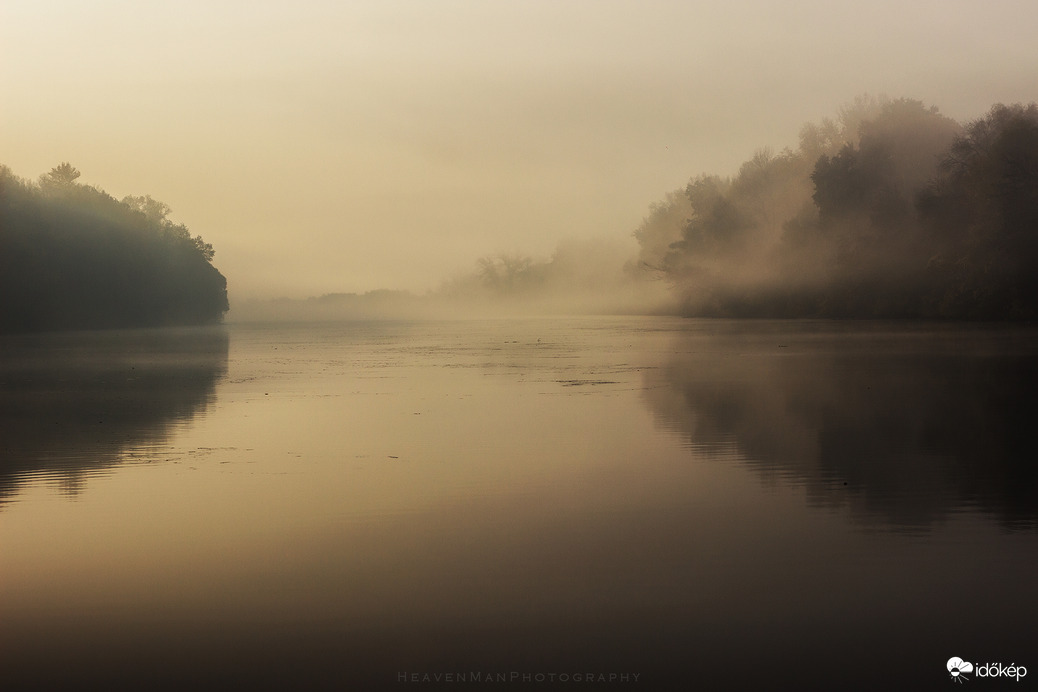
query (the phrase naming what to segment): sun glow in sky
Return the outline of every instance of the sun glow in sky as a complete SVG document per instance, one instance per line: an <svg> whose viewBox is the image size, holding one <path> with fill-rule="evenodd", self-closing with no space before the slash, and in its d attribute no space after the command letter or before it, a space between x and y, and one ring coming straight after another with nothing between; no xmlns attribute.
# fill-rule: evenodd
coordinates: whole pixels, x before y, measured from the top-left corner
<svg viewBox="0 0 1038 692"><path fill-rule="evenodd" d="M652 203L701 172L732 173L757 147L795 147L801 124L831 115L862 92L920 99L958 120L980 117L992 104L1038 101L1037 4L1029 0L841 3L830 0L711 2L574 0L570 2L186 0L177 3L111 0L5 0L0 9L0 163L31 179L66 160L115 197L147 193L173 207L172 217L216 246L215 263L228 278L231 300L395 288L423 291L473 267L480 256L513 250L546 259L563 238L628 237Z"/></svg>

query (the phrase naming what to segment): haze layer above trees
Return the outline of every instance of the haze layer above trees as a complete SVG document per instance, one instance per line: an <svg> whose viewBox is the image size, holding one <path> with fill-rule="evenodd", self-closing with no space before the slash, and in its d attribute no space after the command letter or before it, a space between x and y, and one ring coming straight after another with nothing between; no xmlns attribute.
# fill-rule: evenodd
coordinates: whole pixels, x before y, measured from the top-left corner
<svg viewBox="0 0 1038 692"><path fill-rule="evenodd" d="M34 183L16 178L6 166L0 166L0 313L0 332L195 324L218 321L228 308L226 280L212 264L213 247L168 218L170 207L147 196L116 199L97 188L76 183L80 171L64 162Z"/></svg>
<svg viewBox="0 0 1038 692"><path fill-rule="evenodd" d="M640 246L639 267L669 281L687 315L750 317L893 317L1033 320L1038 312L1038 105L996 105L983 117L963 126L915 100L880 100L863 97L843 109L836 119L803 127L798 150L759 151L731 179L701 174L654 206L635 234Z"/></svg>

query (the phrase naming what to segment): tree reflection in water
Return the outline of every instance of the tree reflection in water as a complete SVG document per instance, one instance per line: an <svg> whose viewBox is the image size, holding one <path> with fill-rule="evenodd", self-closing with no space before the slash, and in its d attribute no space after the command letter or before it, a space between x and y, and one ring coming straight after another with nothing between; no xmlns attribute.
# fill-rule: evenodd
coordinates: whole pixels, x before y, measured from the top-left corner
<svg viewBox="0 0 1038 692"><path fill-rule="evenodd" d="M864 521L888 523L896 529L918 530L954 512L976 509L993 515L1007 528L1034 527L1038 513L1038 451L1032 427L1038 408L1038 340L1033 329L947 325L792 322L716 322L704 330L694 329L676 339L671 358L658 370L645 371L645 397L650 408L663 424L687 436L692 445L708 454L735 448L739 456L766 478L781 477L806 489L810 502L821 505L849 505Z"/></svg>
<svg viewBox="0 0 1038 692"><path fill-rule="evenodd" d="M54 480L71 496L79 492L86 478L110 471L131 447L162 442L173 425L193 418L212 401L216 384L227 371L228 337L222 327L100 331L6 336L0 339L0 433L5 453L0 464L0 509L25 483L40 479Z"/></svg>

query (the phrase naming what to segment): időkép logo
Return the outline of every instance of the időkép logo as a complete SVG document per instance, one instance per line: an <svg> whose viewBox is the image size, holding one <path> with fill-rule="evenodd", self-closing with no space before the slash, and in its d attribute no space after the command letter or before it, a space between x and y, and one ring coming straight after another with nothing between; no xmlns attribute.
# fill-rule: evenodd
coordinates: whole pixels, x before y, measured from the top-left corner
<svg viewBox="0 0 1038 692"><path fill-rule="evenodd" d="M961 683L970 679L971 674L977 678L1005 678L1012 679L1018 682L1027 675L1027 668L1023 666L1018 666L1014 663L1007 665L1000 663L991 663L975 664L958 657L952 657L947 662L946 667L953 682Z"/></svg>

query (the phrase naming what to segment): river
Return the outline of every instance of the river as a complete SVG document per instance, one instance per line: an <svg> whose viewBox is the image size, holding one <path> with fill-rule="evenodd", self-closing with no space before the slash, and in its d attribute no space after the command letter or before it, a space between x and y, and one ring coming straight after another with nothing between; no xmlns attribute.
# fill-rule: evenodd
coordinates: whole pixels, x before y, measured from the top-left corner
<svg viewBox="0 0 1038 692"><path fill-rule="evenodd" d="M1037 680L1038 456L1033 426L1038 412L1038 329L915 323L690 320L659 317L229 325L225 327L5 336L0 341L0 666L9 689L103 685L111 689L600 689L734 689L778 685L802 689L948 689L952 656L980 664L1024 665Z"/></svg>

